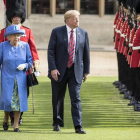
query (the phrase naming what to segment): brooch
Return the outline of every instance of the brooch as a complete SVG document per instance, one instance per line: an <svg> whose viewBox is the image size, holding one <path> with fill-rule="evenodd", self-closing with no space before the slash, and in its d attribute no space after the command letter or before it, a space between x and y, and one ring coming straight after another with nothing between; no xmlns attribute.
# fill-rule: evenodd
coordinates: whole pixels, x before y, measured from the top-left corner
<svg viewBox="0 0 140 140"><path fill-rule="evenodd" d="M22 45L21 47L23 51L24 47L24 46Z"/></svg>

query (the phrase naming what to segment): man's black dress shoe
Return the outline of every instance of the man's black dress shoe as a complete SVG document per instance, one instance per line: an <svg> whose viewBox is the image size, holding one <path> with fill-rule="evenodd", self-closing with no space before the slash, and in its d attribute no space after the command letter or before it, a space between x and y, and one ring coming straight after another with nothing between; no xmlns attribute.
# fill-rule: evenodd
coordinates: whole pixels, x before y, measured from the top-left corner
<svg viewBox="0 0 140 140"><path fill-rule="evenodd" d="M8 130L9 126L10 125L6 122L3 122L3 128L4 130Z"/></svg>
<svg viewBox="0 0 140 140"><path fill-rule="evenodd" d="M20 132L19 128L15 128L14 131L15 132Z"/></svg>
<svg viewBox="0 0 140 140"><path fill-rule="evenodd" d="M87 134L86 133L82 128L82 127L78 128L75 128L75 133L83 134Z"/></svg>
<svg viewBox="0 0 140 140"><path fill-rule="evenodd" d="M60 127L58 124L56 125L53 126L53 131L60 131Z"/></svg>

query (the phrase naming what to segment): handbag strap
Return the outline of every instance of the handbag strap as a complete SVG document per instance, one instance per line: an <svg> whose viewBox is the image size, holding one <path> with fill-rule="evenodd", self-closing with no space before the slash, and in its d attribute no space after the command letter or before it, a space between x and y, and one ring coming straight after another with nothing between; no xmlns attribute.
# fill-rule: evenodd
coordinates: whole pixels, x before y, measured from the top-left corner
<svg viewBox="0 0 140 140"><path fill-rule="evenodd" d="M31 74L33 73L33 71L32 67L30 63L28 63L28 68L29 66L28 73Z"/></svg>
<svg viewBox="0 0 140 140"><path fill-rule="evenodd" d="M28 71L29 74L32 74L32 68L29 68Z"/></svg>

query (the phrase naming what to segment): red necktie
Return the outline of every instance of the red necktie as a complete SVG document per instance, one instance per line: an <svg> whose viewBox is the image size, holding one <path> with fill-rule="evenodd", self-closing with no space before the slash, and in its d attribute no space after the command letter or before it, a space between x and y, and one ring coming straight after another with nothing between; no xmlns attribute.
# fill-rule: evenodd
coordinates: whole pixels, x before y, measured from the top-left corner
<svg viewBox="0 0 140 140"><path fill-rule="evenodd" d="M73 65L73 61L74 49L74 37L73 32L75 31L71 30L71 32L69 44L69 57L67 65L68 69L69 68Z"/></svg>

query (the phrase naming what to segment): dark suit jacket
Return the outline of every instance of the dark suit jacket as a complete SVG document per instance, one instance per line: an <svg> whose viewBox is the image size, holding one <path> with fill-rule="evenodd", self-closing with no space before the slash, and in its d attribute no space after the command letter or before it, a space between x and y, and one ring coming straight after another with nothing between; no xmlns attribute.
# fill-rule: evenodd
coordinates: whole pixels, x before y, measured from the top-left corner
<svg viewBox="0 0 140 140"><path fill-rule="evenodd" d="M56 69L60 72L60 76L58 76L58 81L56 82L60 82L62 79L65 73L67 65L69 55L68 50L68 41L67 30L66 26L62 26L54 29L52 31L48 47L48 77L52 79L53 79L51 76L51 71ZM89 46L88 35L86 31L78 27L76 29L76 39L75 54L74 69L76 81L79 83L82 83L83 73L89 74L90 65Z"/></svg>

